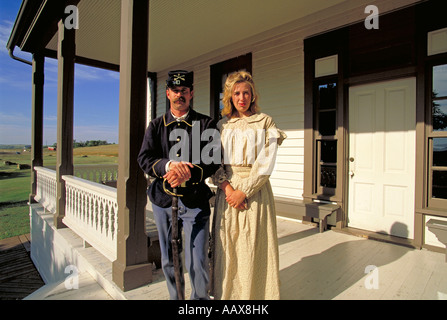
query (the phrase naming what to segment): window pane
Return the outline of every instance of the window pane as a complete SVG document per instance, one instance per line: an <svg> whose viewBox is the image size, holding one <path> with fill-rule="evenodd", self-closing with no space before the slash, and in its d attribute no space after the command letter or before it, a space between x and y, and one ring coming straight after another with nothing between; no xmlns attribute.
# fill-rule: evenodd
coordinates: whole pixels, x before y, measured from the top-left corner
<svg viewBox="0 0 447 320"><path fill-rule="evenodd" d="M337 161L337 141L322 141L320 142L321 146L321 161L324 163L336 163Z"/></svg>
<svg viewBox="0 0 447 320"><path fill-rule="evenodd" d="M447 97L447 64L445 65L441 65L433 67L433 96L434 98Z"/></svg>
<svg viewBox="0 0 447 320"><path fill-rule="evenodd" d="M433 176L432 197L434 198L438 198L447 199L447 171L435 171L437 170L433 171Z"/></svg>
<svg viewBox="0 0 447 320"><path fill-rule="evenodd" d="M433 130L436 131L447 131L447 100L434 100L432 103L432 118Z"/></svg>
<svg viewBox="0 0 447 320"><path fill-rule="evenodd" d="M433 166L443 166L447 167L447 138L434 138L433 141Z"/></svg>
<svg viewBox="0 0 447 320"><path fill-rule="evenodd" d="M336 167L334 166L321 166L321 176L320 185L323 187L332 188L336 188Z"/></svg>
<svg viewBox="0 0 447 320"><path fill-rule="evenodd" d="M336 111L325 111L319 113L319 129L320 135L325 136L330 136L335 135L336 127Z"/></svg>
<svg viewBox="0 0 447 320"><path fill-rule="evenodd" d="M319 98L320 96L319 103L320 101L319 109L321 110L334 109L336 108L336 83L331 83L327 84L321 85L319 87Z"/></svg>

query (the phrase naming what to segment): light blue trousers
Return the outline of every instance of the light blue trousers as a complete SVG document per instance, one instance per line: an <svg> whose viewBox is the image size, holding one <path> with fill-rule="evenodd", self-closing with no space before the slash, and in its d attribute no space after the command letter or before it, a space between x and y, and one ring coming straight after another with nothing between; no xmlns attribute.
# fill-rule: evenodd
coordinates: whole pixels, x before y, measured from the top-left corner
<svg viewBox="0 0 447 320"><path fill-rule="evenodd" d="M204 299L209 299L208 292L209 276L208 251L210 210L204 210L196 208L192 209L185 206L179 197L178 208L179 230L183 229L184 237L182 245L185 255L185 266L189 274L192 290L190 300ZM171 231L172 207L162 208L152 204L153 211L158 231L161 254L161 262L163 271L166 279L171 301L178 299L176 287L174 268L172 257ZM184 282L182 260L180 255L181 275L182 288L184 288Z"/></svg>

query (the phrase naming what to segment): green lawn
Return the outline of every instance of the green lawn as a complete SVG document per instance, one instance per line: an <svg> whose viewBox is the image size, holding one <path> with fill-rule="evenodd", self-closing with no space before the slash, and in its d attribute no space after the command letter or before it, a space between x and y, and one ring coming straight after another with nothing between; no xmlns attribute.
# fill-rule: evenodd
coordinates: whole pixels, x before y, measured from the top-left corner
<svg viewBox="0 0 447 320"><path fill-rule="evenodd" d="M0 149L0 240L19 235L30 233L29 222L29 208L27 204L30 192L30 181L31 173L30 169L18 169L17 164L31 164L31 155L29 151L17 150ZM118 145L106 145L108 146L79 148L74 149L74 164L108 164L117 162ZM56 152L45 150L43 156L45 166L56 166ZM15 163L15 165L7 165L6 160Z"/></svg>
<svg viewBox="0 0 447 320"><path fill-rule="evenodd" d="M17 204L9 206L1 206L0 211L0 240L3 239L15 236L26 234L30 232L29 213L29 208L25 201L23 204Z"/></svg>
<svg viewBox="0 0 447 320"><path fill-rule="evenodd" d="M7 165L4 161L10 161L15 163L26 164L30 163L29 153L25 156L21 154L16 154L15 151L6 153L1 151L0 156L0 239L29 233L29 209L27 202L30 191L30 176L31 174L29 169L18 169L16 165Z"/></svg>

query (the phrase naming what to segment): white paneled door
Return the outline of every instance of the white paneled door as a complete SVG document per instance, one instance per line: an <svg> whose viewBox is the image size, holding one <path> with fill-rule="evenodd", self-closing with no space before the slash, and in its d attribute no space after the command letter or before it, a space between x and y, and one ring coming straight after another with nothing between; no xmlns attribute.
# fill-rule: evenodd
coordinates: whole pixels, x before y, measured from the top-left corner
<svg viewBox="0 0 447 320"><path fill-rule="evenodd" d="M349 186L348 226L413 239L414 213L415 161L416 95L415 91L416 83L415 78L402 79L350 87L349 92Z"/></svg>

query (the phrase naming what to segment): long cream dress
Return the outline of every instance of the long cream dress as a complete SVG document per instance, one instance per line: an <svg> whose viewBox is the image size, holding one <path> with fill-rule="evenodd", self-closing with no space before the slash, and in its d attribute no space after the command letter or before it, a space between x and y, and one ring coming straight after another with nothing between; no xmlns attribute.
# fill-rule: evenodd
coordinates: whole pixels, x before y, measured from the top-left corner
<svg viewBox="0 0 447 320"><path fill-rule="evenodd" d="M239 189L246 194L248 202L248 210L237 210L227 204L224 192L218 188L216 199L213 228L214 295L215 299L266 300L280 299L279 282L279 260L276 218L272 189L269 181L269 177L275 161L277 147L286 137L283 131L278 129L270 116L262 113L258 113L249 117L241 118L223 119L218 123L218 127L221 132L222 146L224 157L224 164L213 177L214 184L218 185L227 179L234 189Z"/></svg>

